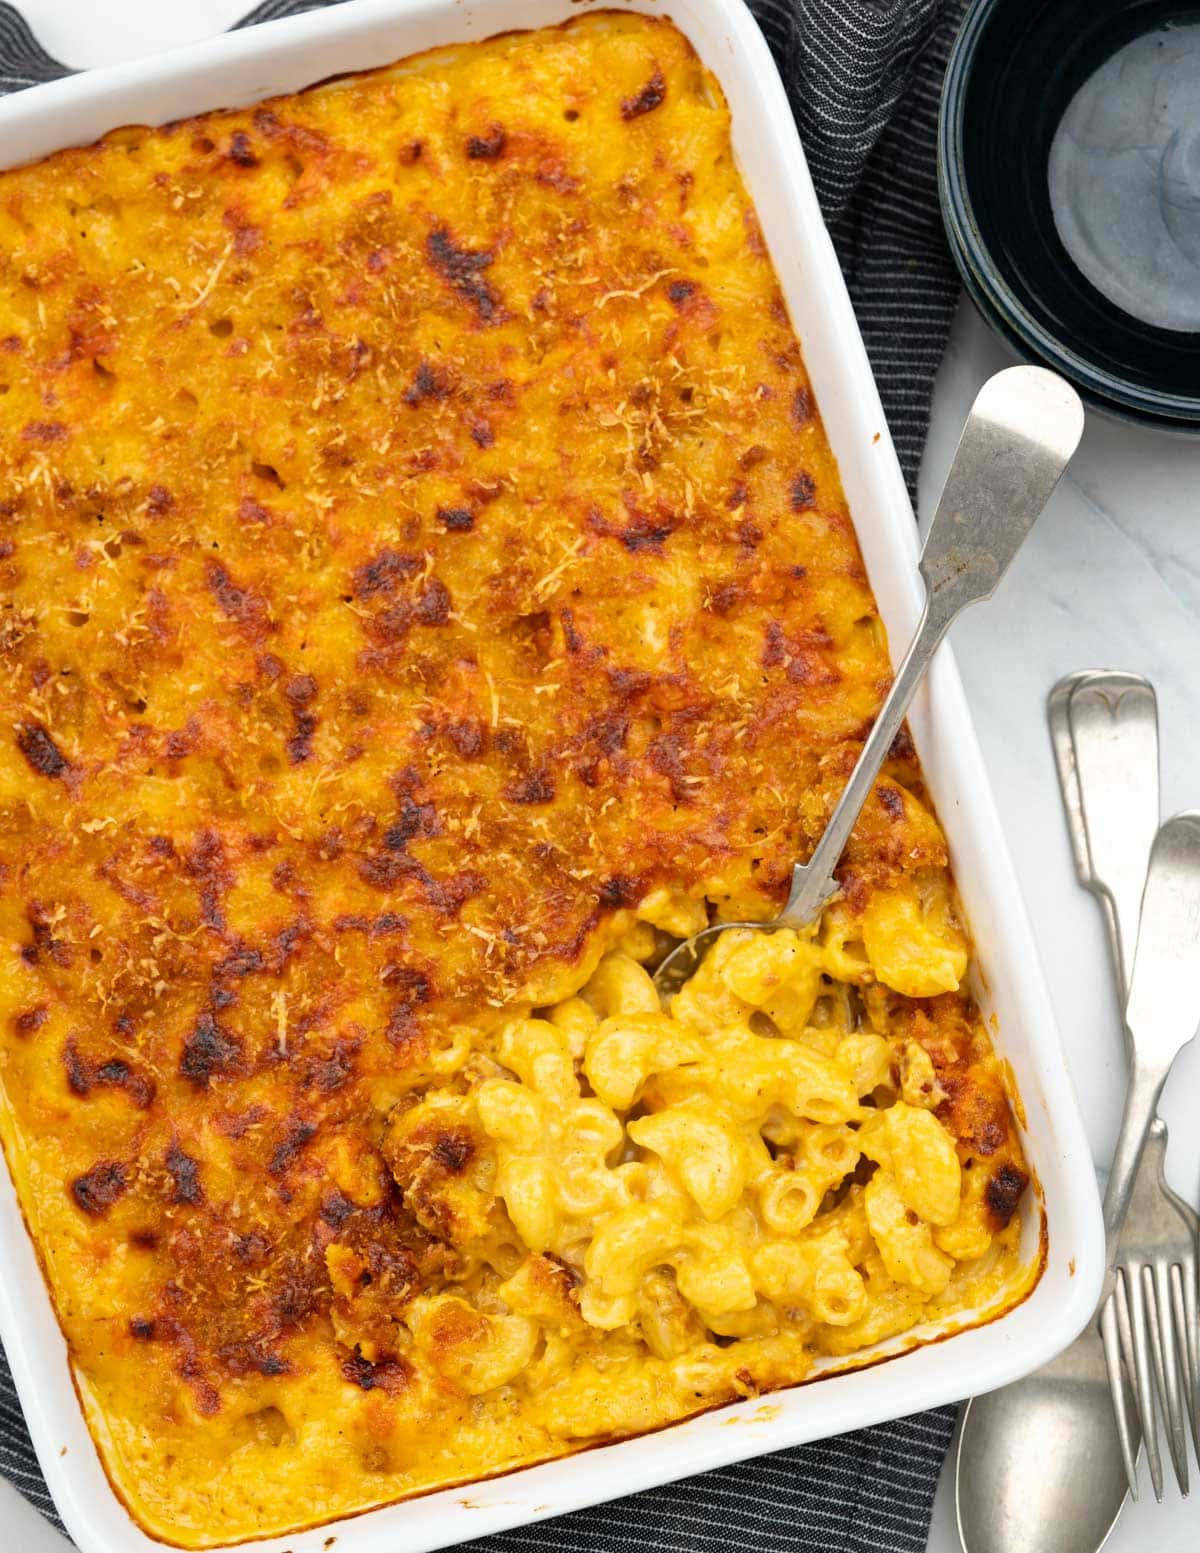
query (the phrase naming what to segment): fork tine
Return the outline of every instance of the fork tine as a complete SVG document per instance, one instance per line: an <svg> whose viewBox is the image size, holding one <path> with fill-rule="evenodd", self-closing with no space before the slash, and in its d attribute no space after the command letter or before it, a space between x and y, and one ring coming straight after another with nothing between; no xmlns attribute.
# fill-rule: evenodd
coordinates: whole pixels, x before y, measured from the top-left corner
<svg viewBox="0 0 1200 1553"><path fill-rule="evenodd" d="M1130 1497L1136 1502L1138 1495L1137 1471L1136 1464L1140 1441L1131 1420L1130 1397L1121 1360L1120 1322L1118 1314L1118 1298L1122 1293L1122 1274L1118 1270L1113 1293L1105 1303L1101 1312L1100 1327L1110 1392Z"/></svg>
<svg viewBox="0 0 1200 1553"><path fill-rule="evenodd" d="M1188 1324L1187 1303L1185 1294L1186 1280L1193 1277L1192 1257L1187 1257L1170 1268L1169 1286L1182 1393L1181 1408L1184 1420L1184 1452L1186 1457L1187 1428L1189 1423L1194 1446L1196 1435L1196 1405L1197 1397L1192 1359L1193 1335Z"/></svg>
<svg viewBox="0 0 1200 1553"><path fill-rule="evenodd" d="M1128 1328L1121 1322L1122 1351L1132 1377L1134 1394L1155 1497L1159 1503L1163 1498L1163 1473L1158 1439L1157 1420L1151 1367L1147 1312L1140 1278L1130 1268L1124 1268L1122 1281L1128 1304Z"/></svg>
<svg viewBox="0 0 1200 1553"><path fill-rule="evenodd" d="M1188 1392L1192 1431L1193 1446L1198 1465L1200 1465L1200 1283L1198 1279L1197 1252L1193 1247L1181 1260L1180 1296L1182 1301L1182 1329L1186 1336L1186 1354L1188 1362Z"/></svg>
<svg viewBox="0 0 1200 1553"><path fill-rule="evenodd" d="M1187 1426L1183 1403L1184 1383L1180 1376L1186 1362L1181 1359L1180 1346L1185 1334L1175 1324L1171 1289L1172 1275L1180 1270L1157 1258L1152 1266L1143 1266L1142 1275L1158 1393L1166 1423L1167 1443L1181 1495L1187 1496L1189 1487L1187 1456Z"/></svg>

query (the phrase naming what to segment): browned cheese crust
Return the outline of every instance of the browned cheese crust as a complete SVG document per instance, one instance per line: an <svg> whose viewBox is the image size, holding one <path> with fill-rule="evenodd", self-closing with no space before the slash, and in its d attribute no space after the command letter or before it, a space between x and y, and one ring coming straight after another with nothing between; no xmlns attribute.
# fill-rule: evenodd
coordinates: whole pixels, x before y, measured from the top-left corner
<svg viewBox="0 0 1200 1553"><path fill-rule="evenodd" d="M647 898L700 899L765 916L782 902L792 860L810 851L889 681L888 651L811 388L752 208L732 163L725 103L687 44L668 23L592 15L567 28L433 57L250 109L113 135L0 177L0 934L5 1142L83 1380L114 1417L135 1396L115 1453L133 1461L159 1427L199 1440L204 1420L230 1420L231 1440L278 1442L289 1383L345 1413L365 1479L323 1491L314 1517L400 1492L377 1474L397 1462L388 1412L411 1378L394 1326L412 1295L470 1275L461 1225L493 1236L503 1215L471 1174L478 1140L458 1126L385 1136L462 1036L573 993ZM891 1011L934 1056L943 1121L989 1170L1022 1166L988 1042L964 993L927 1002L894 995ZM881 888L948 880L946 848L905 736L852 839L843 874L850 927ZM270 1503L260 1523L246 1506L149 1510L183 1540L283 1525L295 1502ZM579 1270L543 1257L528 1275L572 1322ZM1024 1173L989 1194L998 1221L1011 1217ZM163 1414L140 1435L147 1396Z"/></svg>

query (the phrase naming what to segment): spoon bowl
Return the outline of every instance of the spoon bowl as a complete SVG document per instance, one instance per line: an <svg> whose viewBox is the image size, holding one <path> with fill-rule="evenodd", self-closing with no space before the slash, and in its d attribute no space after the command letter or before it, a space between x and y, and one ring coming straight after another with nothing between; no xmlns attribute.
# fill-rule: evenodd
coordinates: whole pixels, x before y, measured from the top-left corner
<svg viewBox="0 0 1200 1553"><path fill-rule="evenodd" d="M769 932L784 924L776 922L729 921L714 923L673 947L655 969L653 979L660 996L667 998L674 996L694 974L720 934L733 929L742 928Z"/></svg>
<svg viewBox="0 0 1200 1553"><path fill-rule="evenodd" d="M970 1400L964 1413L956 1474L958 1525L963 1546L973 1553L1026 1553L1053 1547L1055 1553L1097 1553L1115 1525L1126 1496L1125 1466L1111 1408L1104 1346L1094 1321L1065 1353L1022 1381ZM1058 1463L1060 1470L1047 1473L1046 1462Z"/></svg>

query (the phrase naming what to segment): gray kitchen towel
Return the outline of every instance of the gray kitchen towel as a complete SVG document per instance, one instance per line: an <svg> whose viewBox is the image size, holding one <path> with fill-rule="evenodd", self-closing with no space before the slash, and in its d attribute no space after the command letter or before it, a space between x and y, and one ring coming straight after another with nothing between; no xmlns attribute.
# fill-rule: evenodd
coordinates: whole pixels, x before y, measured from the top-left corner
<svg viewBox="0 0 1200 1553"><path fill-rule="evenodd" d="M936 190L936 122L942 75L966 0L752 0L751 6L778 61L871 358L906 479L913 489L926 434L933 379L945 345L959 289L942 233ZM936 1481L952 1431L955 1409L948 1407L735 1465L605 1505L465 1545L489 1553L711 1553L737 1547L752 1553L923 1553ZM0 1352L0 1472L53 1521L59 1524L29 1441L6 1362ZM41 49L16 9L0 0L0 93L18 90L69 73ZM316 8L329 0L265 0L239 23L246 26ZM822 1407L819 1387L811 1393L814 1409Z"/></svg>

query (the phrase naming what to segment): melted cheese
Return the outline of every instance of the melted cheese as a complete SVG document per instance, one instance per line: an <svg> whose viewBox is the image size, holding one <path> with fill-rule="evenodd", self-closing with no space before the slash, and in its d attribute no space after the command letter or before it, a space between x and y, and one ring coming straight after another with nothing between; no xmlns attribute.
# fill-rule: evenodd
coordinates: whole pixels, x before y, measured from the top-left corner
<svg viewBox="0 0 1200 1553"><path fill-rule="evenodd" d="M454 1108L506 1077L507 1021L553 1003L581 1058L592 1005L572 997L618 941L646 959L705 910L765 917L784 898L791 861L812 848L890 678L886 644L796 339L733 156L719 88L668 22L594 13L562 28L447 49L246 110L130 130L0 176L0 1048L3 1140L108 1471L143 1526L186 1547L275 1533L636 1430L805 1375L817 1351L850 1352L931 1312L873 1261L863 1319L831 1327L804 1310L699 1320L662 1268L651 1268L620 1331L587 1324L585 1245L556 1260L521 1241ZM1027 1178L995 1058L959 977L965 954L941 833L903 737L846 851L842 901L824 927L823 971L755 1017L784 1032L823 987L818 1028L868 1022L895 1057L892 1091L934 1106L975 1186L970 1226L938 1228L926 1264L962 1257L939 1312L1024 1291L1012 1214ZM706 1190L709 1216L742 1212L725 1184ZM641 1128L666 1151L683 1133Z"/></svg>

